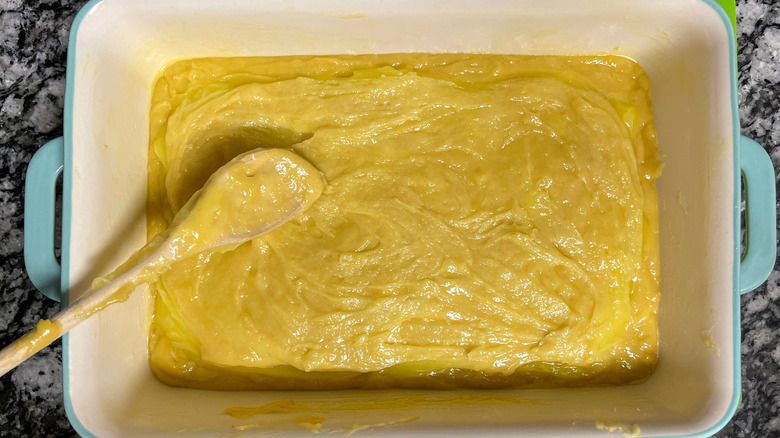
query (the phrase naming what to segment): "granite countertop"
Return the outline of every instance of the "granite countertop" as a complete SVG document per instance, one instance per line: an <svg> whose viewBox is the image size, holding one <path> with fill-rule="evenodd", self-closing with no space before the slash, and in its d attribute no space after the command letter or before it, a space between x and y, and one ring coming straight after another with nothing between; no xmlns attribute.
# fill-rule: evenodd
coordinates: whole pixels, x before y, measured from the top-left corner
<svg viewBox="0 0 780 438"><path fill-rule="evenodd" d="M26 274L23 259L23 183L27 165L34 151L48 140L62 135L62 116L68 31L75 15L86 0L0 0L0 347L33 328L38 319L54 315L59 309L59 304L45 298L33 287ZM780 271L776 266L767 283L752 293L742 297L742 353L743 401L733 420L716 436L721 437L780 437ZM780 3L773 0L738 0L739 105L743 133L756 140L770 152L777 171L780 165ZM0 436L76 436L65 415L62 390L61 342L57 341L0 380Z"/></svg>

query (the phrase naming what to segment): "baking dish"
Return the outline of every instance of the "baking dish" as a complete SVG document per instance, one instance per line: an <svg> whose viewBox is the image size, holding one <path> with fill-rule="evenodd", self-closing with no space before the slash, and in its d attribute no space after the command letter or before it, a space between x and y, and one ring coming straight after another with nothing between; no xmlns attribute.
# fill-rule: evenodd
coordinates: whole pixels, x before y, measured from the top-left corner
<svg viewBox="0 0 780 438"><path fill-rule="evenodd" d="M661 251L660 359L656 373L641 385L569 389L470 391L211 392L167 387L153 377L147 365L148 296L141 288L127 302L110 307L64 336L63 361L66 412L77 431L84 436L157 436L184 434L189 436L296 435L307 432L286 413L240 419L221 414L228 407L261 405L289 398L313 410L299 415L322 415L322 430L396 436L408 434L438 436L601 436L606 426L640 427L642 436L708 436L724 425L735 411L740 395L739 294L756 288L772 269L776 252L774 170L763 148L740 136L736 103L734 35L726 13L710 0L602 0L587 3L576 0L498 0L488 2L428 0L384 2L294 0L272 1L230 0L216 3L204 0L135 1L94 0L79 13L72 28L68 59L64 136L43 146L32 160L27 175L25 258L31 280L46 296L67 302L84 291L93 277L110 270L145 242L146 165L151 84L159 70L171 61L193 57L396 52L471 52L536 54L620 53L638 60L651 78L659 144L666 164L658 183ZM53 256L54 187L59 171L63 174L62 266ZM740 247L740 195L743 176L746 196L747 240L744 256Z"/></svg>

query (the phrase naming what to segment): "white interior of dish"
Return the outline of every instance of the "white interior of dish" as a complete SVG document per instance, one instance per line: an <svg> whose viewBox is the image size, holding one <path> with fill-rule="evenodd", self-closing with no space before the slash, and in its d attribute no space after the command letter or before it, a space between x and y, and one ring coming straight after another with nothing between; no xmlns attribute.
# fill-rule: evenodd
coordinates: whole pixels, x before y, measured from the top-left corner
<svg viewBox="0 0 780 438"><path fill-rule="evenodd" d="M545 433L549 436L602 435L593 421L637 423L645 436L695 433L711 427L725 415L733 394L733 312L733 136L727 33L720 17L706 4L697 0L618 1L534 0L490 1L403 0L394 2L205 0L137 1L106 0L94 7L79 26L76 48L72 141L73 147L70 282L72 296L78 296L95 276L107 272L145 242L144 215L150 90L156 74L169 62L193 57L406 52L476 52L530 54L620 53L636 59L651 77L659 143L666 165L658 183L661 239L660 363L654 376L642 385L577 389L427 392L423 391L261 392L215 392L171 388L158 382L147 368L148 301L140 289L128 302L111 307L71 332L68 362L71 412L88 431L98 436L153 436L179 432L188 435L248 435L272 431L297 435L306 431L280 414L240 420L221 414L226 407L259 405L289 397L302 404L312 400L380 400L418 393L441 401L460 398L466 393L492 398L493 402L471 405L454 402L404 408L334 411L325 414L324 430L391 422L414 415L417 420L360 431L391 435L472 435L489 430L493 436ZM702 340L702 330L709 330L721 353L717 356ZM508 404L500 399L523 400ZM243 432L233 427L249 425Z"/></svg>

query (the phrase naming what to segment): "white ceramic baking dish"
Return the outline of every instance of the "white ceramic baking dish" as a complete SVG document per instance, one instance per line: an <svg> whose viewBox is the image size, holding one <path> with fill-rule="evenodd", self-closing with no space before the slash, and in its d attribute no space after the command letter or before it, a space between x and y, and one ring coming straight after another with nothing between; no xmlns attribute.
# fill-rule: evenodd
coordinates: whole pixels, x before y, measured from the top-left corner
<svg viewBox="0 0 780 438"><path fill-rule="evenodd" d="M739 295L763 283L775 260L774 173L766 153L756 144L740 137L736 102L734 37L726 15L710 0L598 0L544 0L447 1L443 0L352 1L280 0L137 0L95 0L79 13L73 25L68 58L64 137L49 143L33 158L28 176L26 261L31 278L44 293L67 302L85 291L92 277L107 272L145 242L145 202L150 93L155 75L169 62L192 57L405 52L474 52L528 54L622 53L636 59L650 76L659 143L666 165L658 183L661 249L660 359L656 373L642 385L571 389L468 391L215 392L172 388L157 382L147 367L148 296L139 289L128 302L112 306L66 335L64 343L65 402L69 419L83 436L228 436L272 433L285 436L309 433L290 417L321 414L323 431L348 431L353 424L371 426L358 433L391 436L602 436L596 423L638 425L643 436L707 436L723 426L733 414L740 396ZM221 413L228 407L257 406L285 398L309 405L314 412L265 415L240 420ZM53 258L52 245L54 180L64 163L62 269ZM748 230L746 255L740 254L740 174L746 179Z"/></svg>

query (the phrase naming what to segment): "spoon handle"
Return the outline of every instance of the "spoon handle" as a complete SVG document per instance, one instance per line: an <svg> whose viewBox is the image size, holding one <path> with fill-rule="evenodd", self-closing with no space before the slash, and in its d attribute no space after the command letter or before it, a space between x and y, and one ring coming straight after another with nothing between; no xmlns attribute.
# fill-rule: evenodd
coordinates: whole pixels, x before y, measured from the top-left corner
<svg viewBox="0 0 780 438"><path fill-rule="evenodd" d="M128 295L135 287L142 271L149 270L150 262L154 265L153 259L158 258L158 251L152 251L153 253L142 261L131 266L127 270L116 276L102 286L95 289L90 289L66 308L62 310L49 320L42 319L38 323L36 329L24 335L0 351L0 376L5 374L36 353L56 340L95 313L116 302L126 300ZM127 287L127 294L117 294L123 287ZM118 270L126 267L121 265Z"/></svg>

